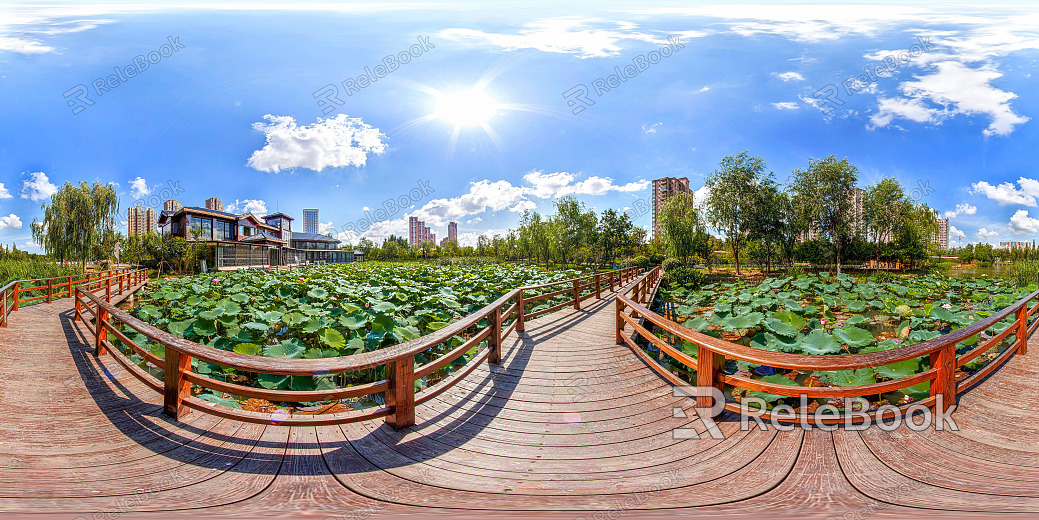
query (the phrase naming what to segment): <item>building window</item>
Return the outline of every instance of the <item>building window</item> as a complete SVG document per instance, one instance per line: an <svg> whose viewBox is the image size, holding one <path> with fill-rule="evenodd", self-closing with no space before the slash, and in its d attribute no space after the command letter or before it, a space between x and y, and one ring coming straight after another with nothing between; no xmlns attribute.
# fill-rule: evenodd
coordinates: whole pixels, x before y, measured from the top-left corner
<svg viewBox="0 0 1039 520"><path fill-rule="evenodd" d="M233 228L231 222L216 220L213 227L213 238L216 240L233 240Z"/></svg>
<svg viewBox="0 0 1039 520"><path fill-rule="evenodd" d="M240 227L240 233L239 231L240 236L245 237L252 236L253 234L253 228L244 225Z"/></svg>
<svg viewBox="0 0 1039 520"><path fill-rule="evenodd" d="M213 236L213 220L210 218L201 218L193 216L189 216L189 229L192 239L194 236L195 230L200 230L199 240L211 240Z"/></svg>

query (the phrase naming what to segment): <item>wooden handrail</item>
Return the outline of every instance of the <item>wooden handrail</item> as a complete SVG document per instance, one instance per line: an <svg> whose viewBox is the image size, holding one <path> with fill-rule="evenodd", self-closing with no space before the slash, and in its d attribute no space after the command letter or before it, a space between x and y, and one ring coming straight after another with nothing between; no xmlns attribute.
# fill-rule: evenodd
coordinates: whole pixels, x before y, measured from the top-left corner
<svg viewBox="0 0 1039 520"><path fill-rule="evenodd" d="M26 304L45 300L49 303L56 299L72 297L74 284L90 280L91 273L85 273L78 275L69 275L47 278L15 280L0 288L0 327L7 327L10 314ZM117 276L130 270L124 268L119 270L105 272L104 276ZM36 292L44 293L34 296L24 296ZM73 278L83 280L76 282Z"/></svg>
<svg viewBox="0 0 1039 520"><path fill-rule="evenodd" d="M694 384L703 387L730 385L748 390L793 397L828 398L876 395L908 387L926 381L931 381L931 398L906 404L903 408L916 404L934 407L940 395L944 410L956 404L957 392L969 386L995 369L995 362L958 384L955 378L956 368L994 347L998 347L1008 335L1014 334L1017 339L997 361L1005 360L1015 351L1023 355L1027 352L1028 320L1039 309L1039 305L1029 308L1028 304L1039 296L1037 290L1009 306L973 324L928 341L884 351L861 354L810 355L773 352L737 344L694 331L657 314L647 307L654 296L660 281L659 269L654 269L620 290L616 295L617 343L628 345L658 373L676 385ZM720 372L726 359L742 360L750 363L805 372L848 370L878 367L929 355L932 368L904 378L864 385L836 387L807 387L769 383ZM696 372L696 382L681 381L662 365L643 351L636 341L637 336L647 340L681 364ZM1000 333L979 343L977 347L957 357L956 347L959 342L983 332L1011 315L1015 315L1015 323ZM682 340L689 341L698 347L696 359L686 355L655 335L645 325L647 321ZM776 415L777 420L796 422L807 421L815 423L815 415ZM711 397L697 397L699 407L711 407ZM844 416L835 416L819 422L830 424L844 421ZM739 413L740 407L734 403L727 403L726 408ZM862 413L851 416L861 421Z"/></svg>
<svg viewBox="0 0 1039 520"><path fill-rule="evenodd" d="M161 381L142 370L129 371L164 396L164 413L179 419L191 409L248 422L287 425L310 424L336 424L384 417L392 427L401 428L413 425L415 420L415 406L458 382L461 377L451 377L416 394L415 381L447 365L486 338L488 346L454 374L467 373L482 361L500 363L503 340L513 331L523 333L525 320L553 308L526 313L526 304L532 301L524 294L564 284L570 285L568 289L550 294L557 296L572 292L571 298L556 307L572 305L579 310L581 301L597 294L581 295L583 289L600 286L602 276L609 276L612 286L615 279L626 281L637 275L636 268L626 268L621 270L594 274L572 279L513 289L478 311L428 335L380 350L340 357L316 359L291 359L263 357L222 350L193 342L159 329L110 304L114 282L123 288L124 278L97 280L76 286L76 317L86 322L80 309L85 308L94 314L92 333L95 337L95 350L100 355L106 353L107 332L117 330L115 322L132 329L165 348L163 377ZM306 376L352 372L383 366L386 371L387 380L352 387L308 392L257 389L211 379L191 372L192 358L242 371L262 374ZM286 416L248 412L209 404L190 396L191 384L246 397L259 397L282 402L309 402L340 399L344 396L360 397L385 392L386 407L363 413L337 414L333 416ZM461 347L453 349L420 367L415 366L415 356L473 328L480 327L479 331ZM125 366L131 363L119 349L109 348L107 352ZM120 332L116 336L133 351L138 352L142 349ZM503 325L510 316L513 321L507 328ZM129 287L137 286L133 279L128 279Z"/></svg>

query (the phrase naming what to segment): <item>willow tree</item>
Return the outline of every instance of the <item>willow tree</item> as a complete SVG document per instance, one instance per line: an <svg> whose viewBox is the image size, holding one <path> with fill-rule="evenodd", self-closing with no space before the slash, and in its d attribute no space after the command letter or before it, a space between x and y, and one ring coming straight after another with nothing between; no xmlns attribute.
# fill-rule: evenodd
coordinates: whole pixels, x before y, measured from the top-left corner
<svg viewBox="0 0 1039 520"><path fill-rule="evenodd" d="M855 213L854 194L858 171L846 158L838 160L834 154L823 159L810 159L808 169L799 168L794 171L791 185L794 211L804 223L807 229L817 229L832 241L836 263L836 272L841 273L842 247L851 240L859 226L858 220L859 216Z"/></svg>
<svg viewBox="0 0 1039 520"><path fill-rule="evenodd" d="M112 186L95 181L91 186L82 180L78 186L66 182L51 198L49 203L45 203L40 207L44 211L43 222L34 219L31 227L34 240L40 244L47 254L59 261L77 261L84 265L89 261L108 259L113 254L116 235L115 218L119 209L118 198Z"/></svg>

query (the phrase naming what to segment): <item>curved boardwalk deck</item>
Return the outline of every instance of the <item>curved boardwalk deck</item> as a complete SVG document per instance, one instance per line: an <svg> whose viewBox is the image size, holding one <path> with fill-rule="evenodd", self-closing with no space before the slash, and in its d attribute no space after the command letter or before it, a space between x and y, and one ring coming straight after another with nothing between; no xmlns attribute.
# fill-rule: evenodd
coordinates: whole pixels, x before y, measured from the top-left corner
<svg viewBox="0 0 1039 520"><path fill-rule="evenodd" d="M161 401L108 357L96 358L81 326L71 321L70 299L19 310L0 337L0 513L95 518L180 516L203 517L311 516L321 518L413 517L424 514L446 517L531 517L531 511L558 518L627 518L720 515L795 517L977 516L981 513L1039 513L1039 413L1031 407L1039 399L1038 368L1026 358L1016 357L984 383L962 396L958 432L880 431L740 431L738 418L728 414L718 418L725 440L673 440L672 428L688 426L705 431L698 419L672 418L674 406L691 407L623 346L614 345L613 299L590 300L582 311L568 309L529 322L525 333L506 341L502 365L481 367L460 384L417 409L417 425L397 432L378 420L341 426L297 428L245 424L194 412L178 423L161 414Z"/></svg>

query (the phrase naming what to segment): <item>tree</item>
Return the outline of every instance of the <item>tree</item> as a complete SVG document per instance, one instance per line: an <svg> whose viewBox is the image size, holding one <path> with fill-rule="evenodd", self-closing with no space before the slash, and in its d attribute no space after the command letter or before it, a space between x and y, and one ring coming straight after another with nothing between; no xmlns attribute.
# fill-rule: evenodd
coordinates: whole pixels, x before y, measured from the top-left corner
<svg viewBox="0 0 1039 520"><path fill-rule="evenodd" d="M708 175L705 184L709 191L706 203L708 219L713 226L724 232L733 252L737 275L740 273L740 252L743 240L750 231L757 194L760 184L765 177L765 161L758 156L749 156L747 150L735 155L729 155L722 159L719 169Z"/></svg>
<svg viewBox="0 0 1039 520"><path fill-rule="evenodd" d="M706 232L692 193L682 193L669 198L663 203L658 216L661 237L668 255L688 264L690 257L704 256L705 250L709 248L710 243L709 236Z"/></svg>
<svg viewBox="0 0 1039 520"><path fill-rule="evenodd" d="M115 237L115 217L119 209L119 200L112 186L95 181L91 186L82 180L78 187L67 182L51 197L50 202L41 205L44 215L42 223L35 218L31 226L33 239L42 246L46 253L59 261L78 261L84 266L89 261L102 260L112 257Z"/></svg>
<svg viewBox="0 0 1039 520"><path fill-rule="evenodd" d="M633 232L635 228L628 214L612 209L606 209L598 220L598 228L596 232L598 257L597 266L614 264L619 250L625 247L630 247L634 237Z"/></svg>
<svg viewBox="0 0 1039 520"><path fill-rule="evenodd" d="M778 186L771 175L761 180L755 198L748 235L751 239L760 241L760 255L766 266L766 270L770 271L781 256L789 256L793 250L794 237L790 230L789 220L791 212L791 203L789 198Z"/></svg>
<svg viewBox="0 0 1039 520"><path fill-rule="evenodd" d="M898 222L905 196L903 188L897 180L889 177L881 180L877 183L867 188L863 206L863 219L866 230L874 245L874 255L879 268L881 244L891 241L893 231Z"/></svg>
<svg viewBox="0 0 1039 520"><path fill-rule="evenodd" d="M817 229L831 240L835 260L837 273L841 271L841 257L842 247L849 242L858 225L857 218L853 210L853 198L858 169L845 158L838 161L835 154L823 159L810 159L808 169L799 168L794 171L792 187L794 212L805 229Z"/></svg>

